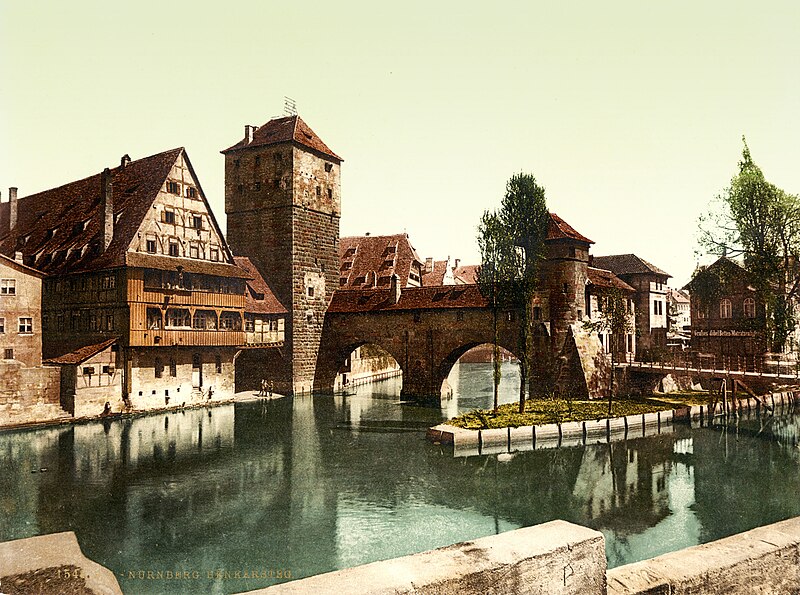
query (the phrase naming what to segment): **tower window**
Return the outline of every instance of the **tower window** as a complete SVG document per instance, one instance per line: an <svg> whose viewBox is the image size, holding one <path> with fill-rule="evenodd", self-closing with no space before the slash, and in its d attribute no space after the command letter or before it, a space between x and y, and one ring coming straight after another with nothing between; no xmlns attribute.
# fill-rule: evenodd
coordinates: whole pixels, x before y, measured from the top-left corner
<svg viewBox="0 0 800 595"><path fill-rule="evenodd" d="M313 286L309 286L308 288L307 286L307 296L310 297L314 297L314 288Z"/></svg>
<svg viewBox="0 0 800 595"><path fill-rule="evenodd" d="M331 199L333 198L333 192L332 188L328 188L327 190L328 198Z"/></svg>

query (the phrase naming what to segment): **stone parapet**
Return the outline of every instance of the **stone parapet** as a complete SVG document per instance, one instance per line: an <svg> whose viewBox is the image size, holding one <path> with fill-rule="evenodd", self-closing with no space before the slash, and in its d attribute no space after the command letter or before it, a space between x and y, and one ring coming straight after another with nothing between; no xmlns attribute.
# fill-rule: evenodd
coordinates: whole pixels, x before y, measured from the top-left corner
<svg viewBox="0 0 800 595"><path fill-rule="evenodd" d="M800 516L791 519L755 529L713 542L670 553L651 559L611 569L607 574L609 595L663 594L677 595L695 593L718 594L747 594L752 593L771 594L800 593Z"/></svg>
<svg viewBox="0 0 800 595"><path fill-rule="evenodd" d="M265 595L324 593L371 595L434 595L538 594L542 595L561 594L601 595L606 592L605 579L606 562L603 535L596 531L559 520L412 555L319 575L250 592Z"/></svg>

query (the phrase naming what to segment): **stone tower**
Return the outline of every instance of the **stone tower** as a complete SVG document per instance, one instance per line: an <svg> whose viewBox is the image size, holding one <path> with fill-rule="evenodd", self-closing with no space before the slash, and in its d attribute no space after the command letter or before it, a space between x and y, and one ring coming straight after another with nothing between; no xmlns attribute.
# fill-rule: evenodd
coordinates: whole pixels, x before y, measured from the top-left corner
<svg viewBox="0 0 800 595"><path fill-rule="evenodd" d="M578 232L556 214L551 212L546 243L546 258L541 268L540 288L534 301L534 324L538 320L546 325L549 340L533 335L539 357L534 363L531 372L531 392L552 390L562 364L560 359L571 325L581 321L585 312L585 290L588 274L589 248L593 242Z"/></svg>
<svg viewBox="0 0 800 595"><path fill-rule="evenodd" d="M245 125L244 138L221 153L225 154L225 204L228 240L234 254L250 257L289 313L286 328L285 348L279 353L249 354L238 363L250 369L251 383L259 378L272 380L276 391L288 393L311 392L324 315L339 278L340 173L341 160L297 115L272 119L261 127Z"/></svg>

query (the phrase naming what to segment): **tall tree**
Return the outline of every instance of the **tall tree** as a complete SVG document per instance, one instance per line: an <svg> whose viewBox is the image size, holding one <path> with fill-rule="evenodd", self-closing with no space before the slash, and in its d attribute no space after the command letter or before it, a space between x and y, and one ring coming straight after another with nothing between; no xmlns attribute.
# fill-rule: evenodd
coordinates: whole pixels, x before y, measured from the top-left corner
<svg viewBox="0 0 800 595"><path fill-rule="evenodd" d="M612 288L603 295L598 296L598 315L591 321L583 322L584 328L591 332L607 333L609 337L609 344L611 360L611 365L609 379L608 402L608 416L611 417L612 411L612 402L614 387L614 367L620 352L624 351L623 347L627 334L632 333L635 328L632 313L629 309L627 296L617 288Z"/></svg>
<svg viewBox="0 0 800 595"><path fill-rule="evenodd" d="M496 329L496 318L498 307L514 307L520 314L519 354L520 358L520 384L519 411L524 412L526 387L531 367L533 347L532 317L532 303L542 262L545 256L545 244L549 219L544 188L537 183L533 175L520 173L509 178L500 209L493 213L485 212L480 223L478 240L482 256L479 284L483 293L490 298L495 314L495 345L497 344ZM500 372L495 364L495 399Z"/></svg>
<svg viewBox="0 0 800 595"><path fill-rule="evenodd" d="M738 173L732 178L731 183L716 200L716 206L700 220L700 244L711 254L741 257L752 278L759 296L768 306L768 335L773 350L780 351L797 325L793 304L800 290L800 201L796 195L789 194L767 181L761 169L754 163L748 145L743 137L743 150Z"/></svg>

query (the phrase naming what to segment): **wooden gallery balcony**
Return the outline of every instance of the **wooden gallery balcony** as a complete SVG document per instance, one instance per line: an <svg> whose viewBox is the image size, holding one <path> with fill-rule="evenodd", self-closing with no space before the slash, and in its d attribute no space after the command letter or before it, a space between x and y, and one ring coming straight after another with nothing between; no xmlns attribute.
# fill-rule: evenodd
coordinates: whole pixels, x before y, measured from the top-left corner
<svg viewBox="0 0 800 595"><path fill-rule="evenodd" d="M139 269L132 271L128 278L128 303L130 311L130 346L238 346L246 343L244 325L245 286L244 273L236 267L219 263L201 263L206 272L201 273L181 267L176 270ZM233 273L238 276L224 276Z"/></svg>

